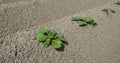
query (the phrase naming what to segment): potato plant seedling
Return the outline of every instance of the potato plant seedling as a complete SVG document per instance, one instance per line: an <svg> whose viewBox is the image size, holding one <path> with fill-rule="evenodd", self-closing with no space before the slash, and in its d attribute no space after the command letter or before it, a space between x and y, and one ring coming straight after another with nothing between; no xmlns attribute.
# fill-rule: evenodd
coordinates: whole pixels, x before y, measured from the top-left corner
<svg viewBox="0 0 120 63"><path fill-rule="evenodd" d="M44 47L49 47L47 46L51 45L55 48L58 49L56 48L61 48L62 46L62 42L66 40L65 39L64 36L58 36L56 31L55 30L51 30L44 28L40 28L36 33L35 37L37 41L42 42L44 43Z"/></svg>
<svg viewBox="0 0 120 63"><path fill-rule="evenodd" d="M94 21L94 19L90 17L74 17L73 16L72 21L76 21L77 22L79 26L85 26L89 24L93 25L94 26L98 24Z"/></svg>
<svg viewBox="0 0 120 63"><path fill-rule="evenodd" d="M118 1L114 4L120 5L120 1Z"/></svg>
<svg viewBox="0 0 120 63"><path fill-rule="evenodd" d="M109 15L109 10L105 8L103 10L101 10L107 14L105 15Z"/></svg>
<svg viewBox="0 0 120 63"><path fill-rule="evenodd" d="M110 9L103 8L105 9L101 10L107 14L105 15L109 15L110 11L112 13L116 13L114 10Z"/></svg>

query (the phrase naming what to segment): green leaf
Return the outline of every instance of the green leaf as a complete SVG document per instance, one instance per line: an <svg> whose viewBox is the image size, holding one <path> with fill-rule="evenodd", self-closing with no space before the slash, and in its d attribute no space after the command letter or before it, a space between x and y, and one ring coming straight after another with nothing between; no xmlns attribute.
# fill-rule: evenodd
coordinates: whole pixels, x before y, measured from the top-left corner
<svg viewBox="0 0 120 63"><path fill-rule="evenodd" d="M92 25L94 26L98 24L97 23L93 21Z"/></svg>
<svg viewBox="0 0 120 63"><path fill-rule="evenodd" d="M87 25L87 23L83 21L78 21L77 24L78 22L79 26L83 26Z"/></svg>
<svg viewBox="0 0 120 63"><path fill-rule="evenodd" d="M72 21L78 21L80 19L78 17L74 17L73 16Z"/></svg>
<svg viewBox="0 0 120 63"><path fill-rule="evenodd" d="M48 32L49 30L45 28L40 28L37 33L43 33L43 34Z"/></svg>
<svg viewBox="0 0 120 63"><path fill-rule="evenodd" d="M94 19L90 17L86 17L85 20L87 23L91 23L95 20Z"/></svg>
<svg viewBox="0 0 120 63"><path fill-rule="evenodd" d="M54 30L49 30L48 35L49 40L50 39L55 37L56 33L56 31Z"/></svg>
<svg viewBox="0 0 120 63"><path fill-rule="evenodd" d="M119 1L114 4L120 5L120 1Z"/></svg>
<svg viewBox="0 0 120 63"><path fill-rule="evenodd" d="M49 45L50 45L50 43L51 39L46 39L45 43Z"/></svg>
<svg viewBox="0 0 120 63"><path fill-rule="evenodd" d="M74 17L73 16L72 21L82 21L86 18L82 17Z"/></svg>
<svg viewBox="0 0 120 63"><path fill-rule="evenodd" d="M44 47L48 47L49 45L44 43Z"/></svg>
<svg viewBox="0 0 120 63"><path fill-rule="evenodd" d="M63 43L59 40L52 40L52 46L55 48L61 48L62 44Z"/></svg>
<svg viewBox="0 0 120 63"><path fill-rule="evenodd" d="M101 10L106 13L108 16L109 14L109 13L108 9L103 8L105 9Z"/></svg>
<svg viewBox="0 0 120 63"><path fill-rule="evenodd" d="M44 43L44 47L48 47L50 44L51 39L46 39Z"/></svg>
<svg viewBox="0 0 120 63"><path fill-rule="evenodd" d="M39 34L36 34L35 38L37 39L35 40L41 41L45 41L47 37L47 36L41 33L37 33Z"/></svg>
<svg viewBox="0 0 120 63"><path fill-rule="evenodd" d="M64 36L60 36L56 38L60 39L58 40L65 41L65 37Z"/></svg>
<svg viewBox="0 0 120 63"><path fill-rule="evenodd" d="M79 25L80 26L87 26L85 25L90 24L94 26L95 25L97 25L97 23L95 23L93 18L89 17L74 17L73 16L72 21L76 21ZM108 15L108 9L103 9L102 11L106 12ZM112 11L111 10L111 12L112 12ZM113 10L113 12L114 12L114 11Z"/></svg>

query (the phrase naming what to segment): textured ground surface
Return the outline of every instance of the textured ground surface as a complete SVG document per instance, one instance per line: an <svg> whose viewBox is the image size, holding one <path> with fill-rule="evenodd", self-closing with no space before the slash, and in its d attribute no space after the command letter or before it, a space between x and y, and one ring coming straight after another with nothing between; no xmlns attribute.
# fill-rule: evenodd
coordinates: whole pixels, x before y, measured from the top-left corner
<svg viewBox="0 0 120 63"><path fill-rule="evenodd" d="M117 1L109 0L0 0L0 63L120 63L120 12L120 6L113 4L113 3ZM64 51L57 51L51 47L45 48L44 48L42 43L38 43L34 38L35 33L40 27L44 27L57 30L58 33L65 36L69 44L65 46L65 47ZM74 16L92 16L98 24L95 28L89 25L84 27L79 27L75 22L71 22L71 18ZM113 9L117 12L116 13L112 13L108 16L102 12L100 10L104 8Z"/></svg>

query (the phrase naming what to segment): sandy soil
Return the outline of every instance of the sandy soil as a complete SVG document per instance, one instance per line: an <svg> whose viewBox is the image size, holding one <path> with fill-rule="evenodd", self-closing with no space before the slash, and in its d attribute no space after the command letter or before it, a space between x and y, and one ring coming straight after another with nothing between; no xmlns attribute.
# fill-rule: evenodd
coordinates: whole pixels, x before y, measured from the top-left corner
<svg viewBox="0 0 120 63"><path fill-rule="evenodd" d="M119 21L120 15L120 6L114 4L112 4L118 0L67 0L17 0L0 0L0 63L120 63L120 19ZM53 48L52 47L44 48L42 43L38 43L34 38L35 33L40 27L44 27L50 29L54 29L60 34L65 36L67 40L68 44L69 45L65 45L64 51L57 51ZM93 17L98 24L95 28L89 25L84 27L79 27L77 23L71 21L72 16L89 16ZM103 8L115 9L116 13L112 13L108 16L100 10L104 9Z"/></svg>

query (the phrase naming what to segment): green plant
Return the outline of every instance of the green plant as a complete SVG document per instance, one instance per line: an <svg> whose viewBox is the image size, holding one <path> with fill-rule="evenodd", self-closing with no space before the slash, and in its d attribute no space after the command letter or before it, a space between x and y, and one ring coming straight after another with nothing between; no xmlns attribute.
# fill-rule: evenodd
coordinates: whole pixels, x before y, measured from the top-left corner
<svg viewBox="0 0 120 63"><path fill-rule="evenodd" d="M120 1L118 1L114 4L120 5Z"/></svg>
<svg viewBox="0 0 120 63"><path fill-rule="evenodd" d="M44 47L49 47L47 46L51 45L55 48L61 48L63 40L64 41L65 41L65 37L63 36L58 36L56 31L55 30L51 30L44 28L40 28L36 33L35 37L37 41L42 42L44 43Z"/></svg>
<svg viewBox="0 0 120 63"><path fill-rule="evenodd" d="M90 24L94 26L98 24L94 21L94 19L90 17L74 17L73 16L72 21L76 21L79 25L80 26L87 26L85 25Z"/></svg>
<svg viewBox="0 0 120 63"><path fill-rule="evenodd" d="M102 11L106 13L106 15L109 15L110 12L115 13L115 11L111 9L106 9L105 7Z"/></svg>
<svg viewBox="0 0 120 63"><path fill-rule="evenodd" d="M105 15L109 15L109 10L105 8L103 10L101 10L107 14Z"/></svg>

